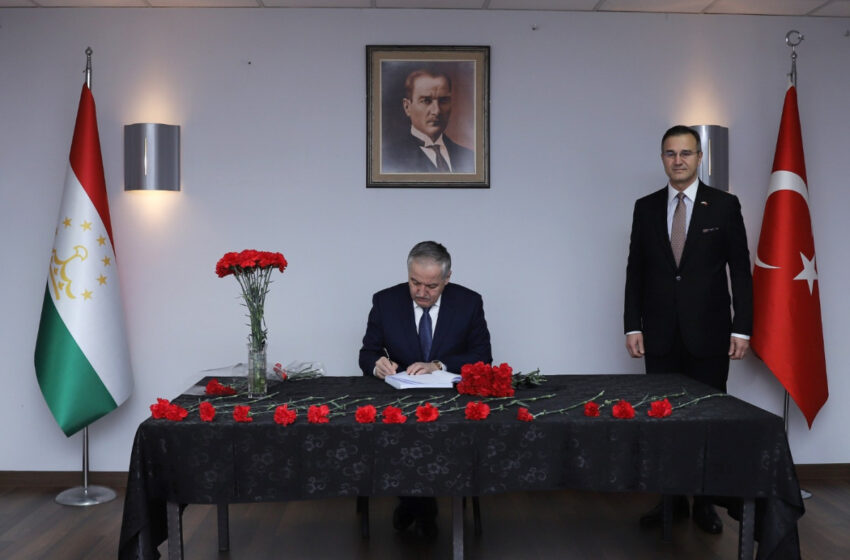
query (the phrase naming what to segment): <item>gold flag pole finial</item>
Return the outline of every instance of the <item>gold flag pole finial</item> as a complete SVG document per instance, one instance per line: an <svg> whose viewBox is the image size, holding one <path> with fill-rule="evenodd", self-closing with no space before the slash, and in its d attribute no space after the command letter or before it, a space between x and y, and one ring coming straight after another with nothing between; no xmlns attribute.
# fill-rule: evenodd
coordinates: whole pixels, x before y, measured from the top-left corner
<svg viewBox="0 0 850 560"><path fill-rule="evenodd" d="M93 52L92 47L87 47L85 51L86 57L85 80L87 85L90 90L91 88L92 67L91 60L91 56Z"/></svg>
<svg viewBox="0 0 850 560"><path fill-rule="evenodd" d="M792 51L791 58L791 71L788 75L792 85L796 88L797 82L797 76L796 65L797 55L796 48L804 39L804 35L796 30L790 30L785 37L785 41L787 46L791 47Z"/></svg>

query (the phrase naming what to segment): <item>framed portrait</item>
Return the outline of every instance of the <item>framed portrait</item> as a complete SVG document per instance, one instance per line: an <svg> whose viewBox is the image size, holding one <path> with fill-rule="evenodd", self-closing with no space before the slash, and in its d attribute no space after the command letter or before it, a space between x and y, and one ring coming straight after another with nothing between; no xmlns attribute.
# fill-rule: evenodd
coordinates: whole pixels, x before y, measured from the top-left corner
<svg viewBox="0 0 850 560"><path fill-rule="evenodd" d="M367 187L489 188L489 46L381 46L371 45L366 47L367 121Z"/></svg>

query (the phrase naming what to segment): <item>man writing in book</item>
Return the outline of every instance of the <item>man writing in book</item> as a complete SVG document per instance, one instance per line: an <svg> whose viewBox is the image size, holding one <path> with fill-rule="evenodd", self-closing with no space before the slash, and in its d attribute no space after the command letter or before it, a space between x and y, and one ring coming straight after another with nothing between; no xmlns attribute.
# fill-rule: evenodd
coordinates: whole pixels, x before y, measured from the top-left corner
<svg viewBox="0 0 850 560"><path fill-rule="evenodd" d="M381 380L404 370L409 374L425 374L440 370L458 373L464 364L482 361L489 364L492 360L490 337L484 314L482 297L477 293L457 284L450 284L451 268L451 257L444 246L430 240L414 245L407 258L408 281L375 293L359 358L359 364L364 375L373 375ZM393 515L393 527L402 532L415 522L417 532L424 536L433 537L436 533L437 504L433 497L400 497L400 502Z"/></svg>
<svg viewBox="0 0 850 560"><path fill-rule="evenodd" d="M412 374L422 374L440 370L458 373L464 364L482 361L489 364L492 360L490 338L483 310L483 301L479 294L460 285L449 283L451 272L451 258L444 245L431 241L424 241L414 246L407 258L408 282L391 287L374 294L365 334L359 356L359 364L364 375L373 375L381 379L402 371Z"/></svg>

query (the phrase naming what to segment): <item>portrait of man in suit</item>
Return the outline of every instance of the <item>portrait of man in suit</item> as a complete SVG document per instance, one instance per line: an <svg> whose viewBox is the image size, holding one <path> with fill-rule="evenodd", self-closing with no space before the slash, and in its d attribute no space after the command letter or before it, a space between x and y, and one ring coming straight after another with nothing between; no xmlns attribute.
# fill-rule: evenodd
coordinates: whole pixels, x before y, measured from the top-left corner
<svg viewBox="0 0 850 560"><path fill-rule="evenodd" d="M400 46L366 45L367 128L366 173L366 188L489 188L489 46Z"/></svg>
<svg viewBox="0 0 850 560"><path fill-rule="evenodd" d="M475 173L475 156L474 151L454 141L445 133L453 110L453 81L447 72L420 68L409 73L404 79L404 96L401 100L401 107L409 122L409 128L394 137L385 140L382 158L382 173Z"/></svg>
<svg viewBox="0 0 850 560"><path fill-rule="evenodd" d="M412 374L425 374L440 370L458 373L464 364L482 361L489 364L492 360L490 336L484 314L482 296L468 288L449 282L451 275L451 256L443 245L432 241L424 241L415 245L408 254L407 265L408 281L382 290L374 294L365 333L359 355L359 365L364 375L382 379L403 371ZM437 501L432 497L401 496L393 515L393 526L400 533L415 523L417 534L432 538L436 533Z"/></svg>
<svg viewBox="0 0 850 560"><path fill-rule="evenodd" d="M725 392L730 359L742 359L747 352L752 328L752 279L747 239L739 201L734 195L708 186L697 178L702 153L699 135L691 128L679 125L668 129L661 140L661 159L669 182L665 187L635 202L625 282L624 325L627 352L634 358L643 358L647 374L681 373ZM709 533L721 533L722 523L709 500L695 497L693 511L694 520L700 528ZM643 526L661 524L661 504L640 519ZM688 501L684 496L674 499L674 518L688 515Z"/></svg>

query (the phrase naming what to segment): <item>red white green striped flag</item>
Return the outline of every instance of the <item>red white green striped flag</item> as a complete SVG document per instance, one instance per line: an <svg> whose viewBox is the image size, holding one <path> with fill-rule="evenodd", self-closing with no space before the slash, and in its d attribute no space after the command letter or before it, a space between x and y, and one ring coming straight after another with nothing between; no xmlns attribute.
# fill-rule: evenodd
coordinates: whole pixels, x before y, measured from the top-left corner
<svg viewBox="0 0 850 560"><path fill-rule="evenodd" d="M132 390L132 378L120 289L98 132L94 99L88 86L83 85L71 148L62 201L49 266L48 278L35 351L35 370L40 387L49 408L66 436L70 436L116 408L128 398Z"/></svg>

